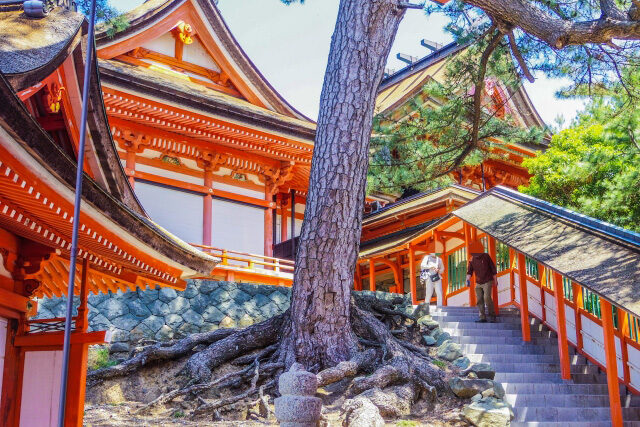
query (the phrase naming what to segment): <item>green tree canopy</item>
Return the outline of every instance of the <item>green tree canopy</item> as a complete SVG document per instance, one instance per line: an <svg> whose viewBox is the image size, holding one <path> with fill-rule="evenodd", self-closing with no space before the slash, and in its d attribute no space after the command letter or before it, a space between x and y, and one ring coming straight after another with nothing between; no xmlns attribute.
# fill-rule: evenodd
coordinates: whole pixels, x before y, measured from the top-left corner
<svg viewBox="0 0 640 427"><path fill-rule="evenodd" d="M640 89L640 72L637 67L629 67L624 73L628 91L619 83L599 87L584 111L577 118L571 128L562 131L554 136L547 151L535 158L525 160L524 164L533 175L529 187L520 187L521 191L554 203L635 231L640 231L640 144L640 114L633 100L633 91ZM578 92L587 90L579 87Z"/></svg>

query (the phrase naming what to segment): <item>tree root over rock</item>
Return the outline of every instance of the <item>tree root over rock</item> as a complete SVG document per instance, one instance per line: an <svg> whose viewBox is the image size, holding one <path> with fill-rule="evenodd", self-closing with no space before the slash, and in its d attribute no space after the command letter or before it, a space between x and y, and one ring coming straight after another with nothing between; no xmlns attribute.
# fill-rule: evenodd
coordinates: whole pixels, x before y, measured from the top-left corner
<svg viewBox="0 0 640 427"><path fill-rule="evenodd" d="M291 359L286 337L290 320L288 311L269 320L240 330L227 329L195 334L177 341L151 345L121 364L91 372L88 376L90 386L100 386L100 382L134 373L151 363L160 364L184 358L186 362L176 381L177 388L161 395L139 409L137 413L144 413L179 399L182 408L191 407L190 416L195 417L210 415L220 418L220 412L241 406L249 408L259 405L262 416L269 416L268 397L265 393L277 394L276 386L279 375L288 367L285 362ZM447 390L444 372L431 362L427 349L422 346L419 326L413 317L394 308L394 302L382 302L371 297L356 297L352 300L351 323L353 332L360 342L351 359L319 371L317 367L310 367L317 372L319 388L352 377L348 393L353 396L369 393L375 397L401 390L402 401L412 403L420 399L433 400L437 392ZM212 379L212 371L224 364L242 367ZM383 412L390 415L406 412L406 408L396 410L387 408ZM196 351L195 346L207 345L203 350ZM239 390L234 394L229 394L233 390ZM358 376L364 373L371 375Z"/></svg>

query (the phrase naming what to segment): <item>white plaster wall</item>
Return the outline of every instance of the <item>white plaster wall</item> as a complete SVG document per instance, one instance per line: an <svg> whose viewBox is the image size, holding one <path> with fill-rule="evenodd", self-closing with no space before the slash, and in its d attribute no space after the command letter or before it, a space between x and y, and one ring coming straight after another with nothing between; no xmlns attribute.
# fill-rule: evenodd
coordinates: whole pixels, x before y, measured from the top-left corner
<svg viewBox="0 0 640 427"><path fill-rule="evenodd" d="M220 190L234 193L263 200L265 200L265 195L264 190L260 191L254 190L219 182L213 182L213 188Z"/></svg>
<svg viewBox="0 0 640 427"><path fill-rule="evenodd" d="M466 288L466 289L458 294L457 294L452 297L448 297L447 300L447 305L452 306L463 306L467 307L470 305L469 296L469 288Z"/></svg>
<svg viewBox="0 0 640 427"><path fill-rule="evenodd" d="M214 61L206 50L198 40L194 38L193 43L189 45L185 45L183 49L183 61L192 63L216 71L220 72L220 69Z"/></svg>
<svg viewBox="0 0 640 427"><path fill-rule="evenodd" d="M170 188L145 182L137 181L135 185L135 191L143 207L154 221L187 243L201 244L203 232L203 196L193 193Z"/></svg>
<svg viewBox="0 0 640 427"><path fill-rule="evenodd" d="M20 415L20 427L49 427L57 425L57 415L60 396L60 383L62 363L62 351L27 351L25 355L24 369Z"/></svg>
<svg viewBox="0 0 640 427"><path fill-rule="evenodd" d="M630 384L636 389L640 389L640 351L635 347L631 345L627 345L628 357L628 362L630 373Z"/></svg>
<svg viewBox="0 0 640 427"><path fill-rule="evenodd" d="M212 210L212 246L247 253L262 255L264 254L264 215L265 209L214 198Z"/></svg>
<svg viewBox="0 0 640 427"><path fill-rule="evenodd" d="M529 312L533 313L540 318L542 318L541 289L534 284L527 280L527 286L528 306Z"/></svg>
<svg viewBox="0 0 640 427"><path fill-rule="evenodd" d="M511 288L510 290L511 282L511 275L512 274L508 273L498 277L498 305L506 304L511 302Z"/></svg>
<svg viewBox="0 0 640 427"><path fill-rule="evenodd" d="M175 38L170 33L166 33L161 36L157 38L147 42L141 46L156 52L171 56L175 56Z"/></svg>

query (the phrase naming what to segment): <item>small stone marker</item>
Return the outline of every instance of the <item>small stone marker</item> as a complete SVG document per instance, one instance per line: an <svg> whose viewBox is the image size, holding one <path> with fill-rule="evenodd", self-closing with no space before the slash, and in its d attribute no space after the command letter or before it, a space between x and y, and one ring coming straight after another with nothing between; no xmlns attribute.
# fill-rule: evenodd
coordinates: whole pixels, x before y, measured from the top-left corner
<svg viewBox="0 0 640 427"><path fill-rule="evenodd" d="M305 371L302 365L297 363L292 365L289 371L280 375L279 380L279 389L281 396L274 401L276 417L282 427L315 427L321 415L322 403L320 398L315 397L317 389L317 378L315 374Z"/></svg>

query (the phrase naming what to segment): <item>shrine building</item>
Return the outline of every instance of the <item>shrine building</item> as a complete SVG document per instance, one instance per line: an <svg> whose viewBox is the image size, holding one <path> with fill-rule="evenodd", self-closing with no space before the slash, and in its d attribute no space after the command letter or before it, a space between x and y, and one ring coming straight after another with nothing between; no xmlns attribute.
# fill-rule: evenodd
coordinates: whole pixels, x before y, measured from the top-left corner
<svg viewBox="0 0 640 427"><path fill-rule="evenodd" d="M37 298L64 296L67 292L81 108L81 91L86 48L87 22L83 15L58 6L42 18L29 16L23 11L22 2L2 2L0 11L0 176L0 426L57 426L60 395L64 318L30 319L37 310ZM80 218L78 264L74 293L79 303L73 317L65 417L65 426L81 426L83 418L88 346L110 341L107 332L89 328L87 304L88 293L101 294L132 291L157 286L184 290L187 278L210 274L217 264L216 259L188 245L153 222L134 194L119 160L117 148L111 136L100 89L98 69L94 61L92 69L82 203Z"/></svg>

